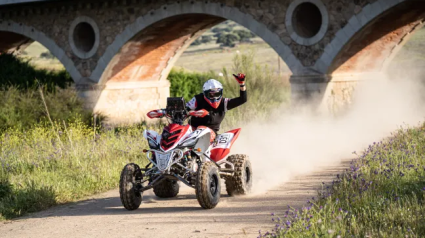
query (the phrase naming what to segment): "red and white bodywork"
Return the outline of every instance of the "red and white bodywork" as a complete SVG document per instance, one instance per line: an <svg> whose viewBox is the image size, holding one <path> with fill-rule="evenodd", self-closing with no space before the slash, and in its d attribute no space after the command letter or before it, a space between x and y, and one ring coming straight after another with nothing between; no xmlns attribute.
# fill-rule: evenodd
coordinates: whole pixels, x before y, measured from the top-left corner
<svg viewBox="0 0 425 238"><path fill-rule="evenodd" d="M152 130L144 130L144 136L149 142L151 146L155 144L157 145L157 149L151 149L151 152L155 154L156 161L155 162L150 158L151 162L155 163L160 171L164 172L174 164L172 158L177 162L189 148L196 149L198 153L207 155L202 158L206 161L210 159L219 164L228 155L233 144L239 136L241 129L235 129L219 135L217 138L215 132L209 128L201 126L193 131L191 125L186 125L170 124L164 128L162 135Z"/></svg>

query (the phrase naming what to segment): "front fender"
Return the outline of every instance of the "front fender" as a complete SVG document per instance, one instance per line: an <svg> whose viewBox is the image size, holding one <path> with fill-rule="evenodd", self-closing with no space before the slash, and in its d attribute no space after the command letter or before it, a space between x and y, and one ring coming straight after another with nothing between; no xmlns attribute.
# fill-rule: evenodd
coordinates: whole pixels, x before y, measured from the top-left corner
<svg viewBox="0 0 425 238"><path fill-rule="evenodd" d="M151 139L155 141L159 144L160 144L161 138L160 133L159 135L156 131L150 130L144 130L143 133L143 135L146 140Z"/></svg>

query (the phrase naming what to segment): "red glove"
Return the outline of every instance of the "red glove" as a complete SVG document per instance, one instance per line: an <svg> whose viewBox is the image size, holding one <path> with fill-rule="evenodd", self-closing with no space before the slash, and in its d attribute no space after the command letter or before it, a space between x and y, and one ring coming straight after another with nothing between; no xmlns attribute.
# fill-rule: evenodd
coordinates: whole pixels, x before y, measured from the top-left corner
<svg viewBox="0 0 425 238"><path fill-rule="evenodd" d="M245 75L241 73L237 74L238 75L233 74L233 75L240 85L244 85L245 83Z"/></svg>

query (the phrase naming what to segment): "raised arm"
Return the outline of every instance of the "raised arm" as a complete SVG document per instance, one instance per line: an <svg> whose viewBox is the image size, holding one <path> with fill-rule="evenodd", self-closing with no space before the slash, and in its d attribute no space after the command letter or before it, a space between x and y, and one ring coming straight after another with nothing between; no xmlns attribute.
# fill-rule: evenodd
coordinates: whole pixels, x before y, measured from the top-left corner
<svg viewBox="0 0 425 238"><path fill-rule="evenodd" d="M237 75L233 74L233 75L238 82L240 86L240 96L236 98L228 99L226 97L225 102L225 106L226 110L230 110L239 106L247 102L247 95L245 81L245 75L243 74L239 74Z"/></svg>

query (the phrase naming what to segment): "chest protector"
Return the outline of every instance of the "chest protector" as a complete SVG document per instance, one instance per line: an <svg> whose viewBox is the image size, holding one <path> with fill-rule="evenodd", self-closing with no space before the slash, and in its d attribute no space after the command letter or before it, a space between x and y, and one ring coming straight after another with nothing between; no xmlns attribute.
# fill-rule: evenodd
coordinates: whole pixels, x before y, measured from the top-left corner
<svg viewBox="0 0 425 238"><path fill-rule="evenodd" d="M190 120L190 125L196 128L196 127L201 126L206 126L217 132L220 128L220 125L224 118L226 113L225 108L224 97L222 101L221 99L220 105L216 109L211 106L204 98L204 94L199 94L195 96L197 104L196 110L206 109L209 113L210 114L202 118L192 117Z"/></svg>

